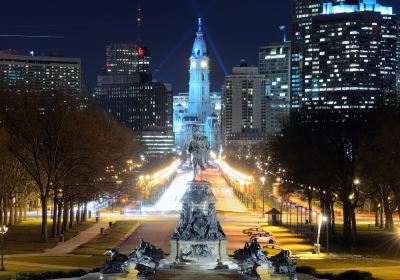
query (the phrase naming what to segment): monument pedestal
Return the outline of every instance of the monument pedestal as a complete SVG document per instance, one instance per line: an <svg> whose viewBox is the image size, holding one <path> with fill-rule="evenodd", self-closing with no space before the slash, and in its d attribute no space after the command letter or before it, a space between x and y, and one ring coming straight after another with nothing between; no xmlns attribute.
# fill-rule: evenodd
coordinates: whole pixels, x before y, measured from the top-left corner
<svg viewBox="0 0 400 280"><path fill-rule="evenodd" d="M171 253L168 259L172 262L200 263L205 264L215 264L227 262L229 260L226 251L227 240L215 241L196 241L170 240L171 248ZM190 252L196 252L201 254L193 254Z"/></svg>
<svg viewBox="0 0 400 280"><path fill-rule="evenodd" d="M211 183L204 181L190 181L188 189L181 200L182 206L180 222L170 241L171 247L171 253L168 260L170 264L178 266L187 265L192 265L198 267L215 268L229 262L226 249L226 237L218 221L215 206L216 200L210 189Z"/></svg>

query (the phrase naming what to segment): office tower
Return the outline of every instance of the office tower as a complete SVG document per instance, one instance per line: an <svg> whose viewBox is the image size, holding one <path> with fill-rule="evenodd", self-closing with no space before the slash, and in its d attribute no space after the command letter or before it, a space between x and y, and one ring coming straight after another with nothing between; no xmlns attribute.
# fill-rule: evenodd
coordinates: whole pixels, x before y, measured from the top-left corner
<svg viewBox="0 0 400 280"><path fill-rule="evenodd" d="M292 25L291 48L292 54L291 77L291 108L293 112L298 112L301 107L302 94L304 93L304 77L303 73L304 59L304 53L310 46L312 33L311 28L312 21L314 17L319 15L322 11L322 0L291 0L291 7L292 11L291 13Z"/></svg>
<svg viewBox="0 0 400 280"><path fill-rule="evenodd" d="M120 43L113 43L106 47L106 71L107 75L131 75L140 73L141 74L150 75L150 52L147 48L143 46L138 44Z"/></svg>
<svg viewBox="0 0 400 280"><path fill-rule="evenodd" d="M159 82L141 82L138 75L107 76L98 76L97 85L95 89L95 97L98 105L114 116L119 123L135 131L140 131L163 128L165 130L170 129L172 124L171 115L170 111L172 106L171 101L172 92L171 87Z"/></svg>
<svg viewBox="0 0 400 280"><path fill-rule="evenodd" d="M265 120L266 114L265 110L266 94L266 79L264 75L260 75L257 67L250 67L243 60L239 67L234 67L231 74L225 77L225 81L222 96L222 120L225 145L248 146L254 145L266 140L266 127Z"/></svg>
<svg viewBox="0 0 400 280"><path fill-rule="evenodd" d="M382 6L373 0L348 1L337 2L330 1L323 4L323 10L322 14L313 18L309 48L304 53L304 83L301 114L304 121L312 123L319 122L344 122L349 118L361 116L364 110L396 102L397 42L397 21L391 7Z"/></svg>
<svg viewBox="0 0 400 280"><path fill-rule="evenodd" d="M55 92L63 92L81 94L81 60L77 58L64 57L60 54L51 54L48 56L41 56L25 55L16 51L10 50L6 51L0 51L0 87L10 92L38 92L42 93Z"/></svg>
<svg viewBox="0 0 400 280"><path fill-rule="evenodd" d="M106 50L106 62L104 74L98 77L94 95L98 105L114 116L119 123L137 132L145 150L145 155L149 157L160 157L173 152L174 144L170 142L172 133L172 86L161 82L153 81L150 69L150 50L143 44L140 35L136 43L113 43L108 46ZM140 6L137 19L139 32L141 24Z"/></svg>
<svg viewBox="0 0 400 280"><path fill-rule="evenodd" d="M266 79L266 86L267 90L266 95L266 103L265 132L269 137L279 133L289 120L290 112L290 99L291 59L291 47L290 42L285 42L283 43L276 43L267 45L259 48L259 74L264 75Z"/></svg>

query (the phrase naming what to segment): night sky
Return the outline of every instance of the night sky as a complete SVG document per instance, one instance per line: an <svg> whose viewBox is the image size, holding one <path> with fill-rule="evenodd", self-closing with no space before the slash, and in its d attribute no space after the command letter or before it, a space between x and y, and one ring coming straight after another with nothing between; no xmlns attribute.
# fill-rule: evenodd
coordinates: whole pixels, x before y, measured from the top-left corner
<svg viewBox="0 0 400 280"><path fill-rule="evenodd" d="M211 90L220 90L223 80L225 71L230 72L232 67L238 64L242 58L247 60L250 65L257 65L258 47L270 42L283 41L283 35L277 26L286 25L289 29L290 19L290 0L141 0L143 13L142 39L152 53L151 61L153 76L160 81L172 83L175 93L187 91L188 75L188 61L196 29L197 17L202 16L206 29L207 43L211 57ZM19 1L2 1L2 15L0 19L0 34L47 35L64 36L64 39L48 39L0 37L0 49L15 49L25 53L34 50L37 55L45 55L50 51L62 52L67 56L82 57L84 75L91 89L95 86L96 76L100 73L105 60L105 46L112 42L135 42L137 38L136 18L137 10L137 0L78 0L61 1L47 0L33 1L21 0ZM399 0L379 0L380 3L394 6L397 13L400 9Z"/></svg>

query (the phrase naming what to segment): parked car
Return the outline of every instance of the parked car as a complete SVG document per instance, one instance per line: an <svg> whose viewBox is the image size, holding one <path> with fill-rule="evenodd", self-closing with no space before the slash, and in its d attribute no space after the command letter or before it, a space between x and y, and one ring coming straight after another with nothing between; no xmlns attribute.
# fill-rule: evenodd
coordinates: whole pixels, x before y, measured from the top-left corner
<svg viewBox="0 0 400 280"><path fill-rule="evenodd" d="M276 243L276 239L269 233L257 233L259 234L255 234L250 237L250 241L253 241L255 238L261 244L274 244Z"/></svg>
<svg viewBox="0 0 400 280"><path fill-rule="evenodd" d="M267 244L263 246L262 251L268 256L273 256L277 255L283 251L289 251L289 256L291 257L295 257L290 250L287 250L277 245L273 244Z"/></svg>
<svg viewBox="0 0 400 280"><path fill-rule="evenodd" d="M253 228L244 229L243 231L243 234L247 234L247 235L251 236L258 233L267 233L264 229L257 227L255 227Z"/></svg>

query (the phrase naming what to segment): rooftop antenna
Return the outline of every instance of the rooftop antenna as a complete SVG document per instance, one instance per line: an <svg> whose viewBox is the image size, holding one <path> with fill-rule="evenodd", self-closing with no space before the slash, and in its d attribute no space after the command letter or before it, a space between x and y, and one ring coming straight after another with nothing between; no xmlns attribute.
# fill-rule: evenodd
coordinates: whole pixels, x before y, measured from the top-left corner
<svg viewBox="0 0 400 280"><path fill-rule="evenodd" d="M141 10L141 4L140 0L138 0L138 4L137 17L137 21L138 37L138 43L141 43L142 40L141 35L141 25L142 21Z"/></svg>
<svg viewBox="0 0 400 280"><path fill-rule="evenodd" d="M282 32L283 30L283 38L284 36L283 41L284 42L286 42L287 41L286 36L286 26L284 25L280 25L279 28Z"/></svg>

